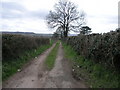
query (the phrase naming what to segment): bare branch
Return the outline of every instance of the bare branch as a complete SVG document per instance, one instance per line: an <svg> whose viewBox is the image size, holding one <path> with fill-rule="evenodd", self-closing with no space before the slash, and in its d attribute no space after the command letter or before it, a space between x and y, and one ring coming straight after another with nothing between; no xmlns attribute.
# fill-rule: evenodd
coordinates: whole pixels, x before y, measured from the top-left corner
<svg viewBox="0 0 120 90"><path fill-rule="evenodd" d="M50 11L47 17L46 18L47 23L50 28L54 28L57 27L57 31L58 30L62 32L63 31L65 37L67 37L68 32L72 30L72 31L76 32L80 32L80 29L81 25L85 24L85 14L83 11L82 13L78 12L77 7L75 4L69 1L65 0L60 0L59 2L55 4L54 9L55 7L54 11Z"/></svg>

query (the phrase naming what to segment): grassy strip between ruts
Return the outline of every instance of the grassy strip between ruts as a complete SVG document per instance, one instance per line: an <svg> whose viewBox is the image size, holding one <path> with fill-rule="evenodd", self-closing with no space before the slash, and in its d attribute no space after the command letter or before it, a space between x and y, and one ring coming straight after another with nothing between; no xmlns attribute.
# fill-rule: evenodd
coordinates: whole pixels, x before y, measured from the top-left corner
<svg viewBox="0 0 120 90"><path fill-rule="evenodd" d="M30 51L26 51L22 57L21 55L18 59L3 63L2 64L2 81L6 80L8 78L15 73L20 70L21 67L30 60L35 57L36 57L47 49L52 46L52 42L50 45L45 45L40 47L40 48Z"/></svg>
<svg viewBox="0 0 120 90"><path fill-rule="evenodd" d="M51 70L54 66L55 61L57 54L60 42L61 41L58 41L55 46L49 54L47 58L46 59L45 64L48 70Z"/></svg>
<svg viewBox="0 0 120 90"><path fill-rule="evenodd" d="M85 80L86 84L91 88L119 88L120 86L120 75L116 72L114 72L105 68L105 67L100 64L97 64L95 63L91 60L87 60L81 56L80 55L76 55L78 54L73 50L71 46L67 45L64 42L63 44L64 50L66 55L65 57L71 60L72 64L73 64L72 68L73 68L72 72L73 76L77 79L81 79Z"/></svg>

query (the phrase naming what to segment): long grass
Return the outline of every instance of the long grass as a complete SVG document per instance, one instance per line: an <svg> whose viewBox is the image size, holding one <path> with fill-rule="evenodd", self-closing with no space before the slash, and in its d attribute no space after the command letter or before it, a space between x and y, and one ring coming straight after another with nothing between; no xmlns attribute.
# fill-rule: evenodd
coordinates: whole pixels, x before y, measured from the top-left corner
<svg viewBox="0 0 120 90"><path fill-rule="evenodd" d="M120 86L120 77L119 73L111 71L112 70L109 70L100 64L97 64L95 63L91 60L87 60L83 57L79 55L77 55L77 54L72 48L72 47L64 43L63 44L64 50L66 55L64 56L67 58L72 61L73 67L72 65L73 72L72 72L74 77L79 80L80 79L84 80L89 87L92 88L119 88Z"/></svg>
<svg viewBox="0 0 120 90"><path fill-rule="evenodd" d="M45 64L46 65L48 70L51 70L54 66L55 61L57 54L59 46L59 41L58 41L55 46L50 53L46 59Z"/></svg>
<svg viewBox="0 0 120 90"><path fill-rule="evenodd" d="M23 65L31 60L36 57L47 49L53 44L51 43L52 44L42 46L37 49L32 50L24 52L24 54L18 58L18 59L6 62L3 63L2 68L2 79L3 81L7 79L12 75L16 73L20 68L21 70L21 68Z"/></svg>

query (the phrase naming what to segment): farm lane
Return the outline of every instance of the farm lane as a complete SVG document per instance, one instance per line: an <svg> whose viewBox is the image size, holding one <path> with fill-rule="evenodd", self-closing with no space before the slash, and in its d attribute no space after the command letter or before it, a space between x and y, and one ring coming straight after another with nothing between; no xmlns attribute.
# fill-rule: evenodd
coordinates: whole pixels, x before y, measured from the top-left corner
<svg viewBox="0 0 120 90"><path fill-rule="evenodd" d="M64 58L64 53L63 48L61 42L60 44L57 56L54 67L51 71L47 71L44 67L44 63L45 59L52 49L53 47L54 49L55 44L45 52L37 58L38 59L32 60L32 61L28 66L24 67L24 69L20 72L19 72L16 74L3 84L3 88L86 88L85 84L81 81L76 81L72 76L71 69L72 71L69 61L66 61L68 60Z"/></svg>
<svg viewBox="0 0 120 90"><path fill-rule="evenodd" d="M51 51L55 46L55 45L54 43L52 47L48 49L43 53L39 56L33 60L32 60L24 66L20 72L18 72L7 80L8 81L3 82L3 86L1 87L6 88L36 88L34 87L35 85L33 84L36 84L36 80L37 82L39 75L40 77L39 73L43 71L43 65L46 58Z"/></svg>
<svg viewBox="0 0 120 90"><path fill-rule="evenodd" d="M71 70L72 70L70 66L70 63L65 59L64 58L64 54L62 45L60 42L60 44L57 57L56 59L54 68L48 73L41 78L38 83L38 86L41 85L43 86L39 88L86 88L86 87L83 83L82 81L76 81L72 76Z"/></svg>

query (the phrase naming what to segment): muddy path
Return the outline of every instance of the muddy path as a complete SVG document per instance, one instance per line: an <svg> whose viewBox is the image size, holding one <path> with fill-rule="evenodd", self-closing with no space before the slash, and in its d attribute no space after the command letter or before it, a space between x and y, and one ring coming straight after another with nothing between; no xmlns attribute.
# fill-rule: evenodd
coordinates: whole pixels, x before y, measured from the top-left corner
<svg viewBox="0 0 120 90"><path fill-rule="evenodd" d="M44 64L45 66L44 62L46 58L52 49L54 48L55 44L45 52L38 57L37 59L33 60L27 65L22 69L22 71L17 73L8 80L7 81L3 83L3 88L86 88L85 84L81 81L76 81L72 76L70 62L66 59L64 58L64 54L62 45L60 42L60 44L57 56L54 67L51 71L46 70Z"/></svg>
<svg viewBox="0 0 120 90"><path fill-rule="evenodd" d="M37 79L38 81L41 76L40 74L43 70L43 65L45 64L43 64L46 58L52 49L54 48L55 44L54 45L43 53L33 60L32 60L24 66L23 67L20 72L18 72L7 80L8 81L3 82L2 85L3 88L35 88L35 83L36 85Z"/></svg>

